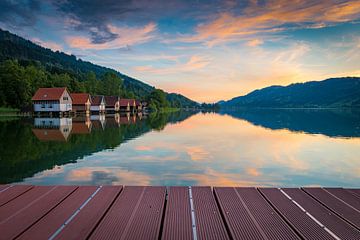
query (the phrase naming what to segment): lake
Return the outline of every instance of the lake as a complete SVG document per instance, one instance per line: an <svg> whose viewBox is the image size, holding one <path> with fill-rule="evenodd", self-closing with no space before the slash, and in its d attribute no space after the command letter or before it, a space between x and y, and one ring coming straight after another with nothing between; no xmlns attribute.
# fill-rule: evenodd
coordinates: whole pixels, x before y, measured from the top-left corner
<svg viewBox="0 0 360 240"><path fill-rule="evenodd" d="M167 114L153 114L146 116L117 115L68 118L0 118L0 183L16 183L46 185L58 184L97 185L109 184L138 185L199 185L222 186L279 186L283 187L320 186L360 187L360 112L354 109L336 110L255 109L245 110L223 110L217 113L207 113L184 111Z"/></svg>

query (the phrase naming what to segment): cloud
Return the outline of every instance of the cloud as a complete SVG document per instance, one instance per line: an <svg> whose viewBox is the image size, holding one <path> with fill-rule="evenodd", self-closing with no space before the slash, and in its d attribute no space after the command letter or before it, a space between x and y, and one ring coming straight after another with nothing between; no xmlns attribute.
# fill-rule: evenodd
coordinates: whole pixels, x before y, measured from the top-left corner
<svg viewBox="0 0 360 240"><path fill-rule="evenodd" d="M123 19L124 15L135 10L131 5L131 1L127 0L121 1L109 0L105 1L94 1L78 0L76 1L54 1L53 3L59 12L61 12L65 19L66 26L71 27L79 31L84 31L90 34L91 38L90 42L94 44L100 44L114 40L119 36L110 29L109 24L114 21Z"/></svg>
<svg viewBox="0 0 360 240"><path fill-rule="evenodd" d="M117 36L117 37L112 40L105 42L100 43L96 43L92 42L89 38L82 36L67 36L65 39L69 46L73 48L86 49L94 49L98 50L105 49L111 49L129 47L129 46L143 43L149 41L154 38L154 33L157 27L155 23L150 23L142 27L117 27L112 25L108 25L108 29Z"/></svg>
<svg viewBox="0 0 360 240"><path fill-rule="evenodd" d="M61 45L51 41L44 41L38 38L32 38L31 41L33 41L33 42L46 48L48 48L54 51L63 51L63 47Z"/></svg>
<svg viewBox="0 0 360 240"><path fill-rule="evenodd" d="M237 15L229 11L219 13L213 20L198 25L196 29L196 35L180 37L178 40L186 42L205 42L210 48L218 43L242 39L259 34L266 34L283 31L295 28L318 28L325 27L327 23L336 23L354 20L360 17L360 1L336 2L324 0L320 1L302 0L297 1L296 4L285 0L274 0L261 4L257 1L253 1L241 14Z"/></svg>
<svg viewBox="0 0 360 240"><path fill-rule="evenodd" d="M0 3L0 22L9 27L14 28L20 28L25 27L32 26L36 23L38 11L40 10L40 1L30 0L32 1L20 1L2 0Z"/></svg>
<svg viewBox="0 0 360 240"><path fill-rule="evenodd" d="M248 41L246 45L251 47L255 47L263 44L263 41L260 39L255 39Z"/></svg>
<svg viewBox="0 0 360 240"><path fill-rule="evenodd" d="M134 67L134 70L138 72L149 73L164 75L165 74L170 74L182 72L191 72L197 70L202 69L208 65L210 62L212 60L206 57L197 55L194 55L189 58L187 62L183 63L178 63L171 65L173 66L165 67L155 67L157 68L150 66L138 66Z"/></svg>

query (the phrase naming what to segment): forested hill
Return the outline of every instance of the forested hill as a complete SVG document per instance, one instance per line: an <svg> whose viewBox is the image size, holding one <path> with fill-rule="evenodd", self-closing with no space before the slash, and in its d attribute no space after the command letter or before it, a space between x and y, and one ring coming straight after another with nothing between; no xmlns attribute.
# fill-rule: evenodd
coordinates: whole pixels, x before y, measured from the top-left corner
<svg viewBox="0 0 360 240"><path fill-rule="evenodd" d="M342 78L333 78L321 81L313 81L309 82L292 84L287 86L272 86L257 90L254 91L244 96L237 97L219 104L223 107L248 107L271 108L294 108L329 107L360 107L360 77L344 77Z"/></svg>
<svg viewBox="0 0 360 240"><path fill-rule="evenodd" d="M105 73L112 73L123 79L123 87L126 94L142 99L146 98L155 88L154 87L112 69L97 65L80 59L73 55L69 55L58 51L55 52L49 49L40 46L30 41L4 30L0 29L0 62L3 62L7 60L17 60L21 66L36 65L40 65L46 69L49 73L66 74L80 82L86 81L90 73L95 73L96 79L101 80ZM167 99L173 104L184 106L192 106L197 104L197 103L179 94L167 94Z"/></svg>

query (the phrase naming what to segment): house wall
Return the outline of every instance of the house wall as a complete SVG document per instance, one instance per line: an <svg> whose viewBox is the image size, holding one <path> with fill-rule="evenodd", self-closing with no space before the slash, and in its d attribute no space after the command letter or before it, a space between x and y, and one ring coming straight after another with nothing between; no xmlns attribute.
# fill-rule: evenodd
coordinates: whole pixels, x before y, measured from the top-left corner
<svg viewBox="0 0 360 240"><path fill-rule="evenodd" d="M61 111L61 107L59 101L37 101L33 104L34 106L34 111L37 112L59 112Z"/></svg>
<svg viewBox="0 0 360 240"><path fill-rule="evenodd" d="M60 99L60 111L64 112L69 111L73 110L72 109L72 100L69 93L66 91L64 91L64 92Z"/></svg>

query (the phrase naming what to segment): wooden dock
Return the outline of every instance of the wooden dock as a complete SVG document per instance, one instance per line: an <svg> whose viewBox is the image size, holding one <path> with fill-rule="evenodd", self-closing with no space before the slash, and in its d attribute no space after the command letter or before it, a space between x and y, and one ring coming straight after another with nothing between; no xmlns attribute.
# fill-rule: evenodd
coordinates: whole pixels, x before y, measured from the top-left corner
<svg viewBox="0 0 360 240"><path fill-rule="evenodd" d="M287 239L360 239L360 189L324 188L280 188L187 187L93 186L40 186L18 185L0 185L0 239L142 239L167 239L171 240L184 239Z"/></svg>

